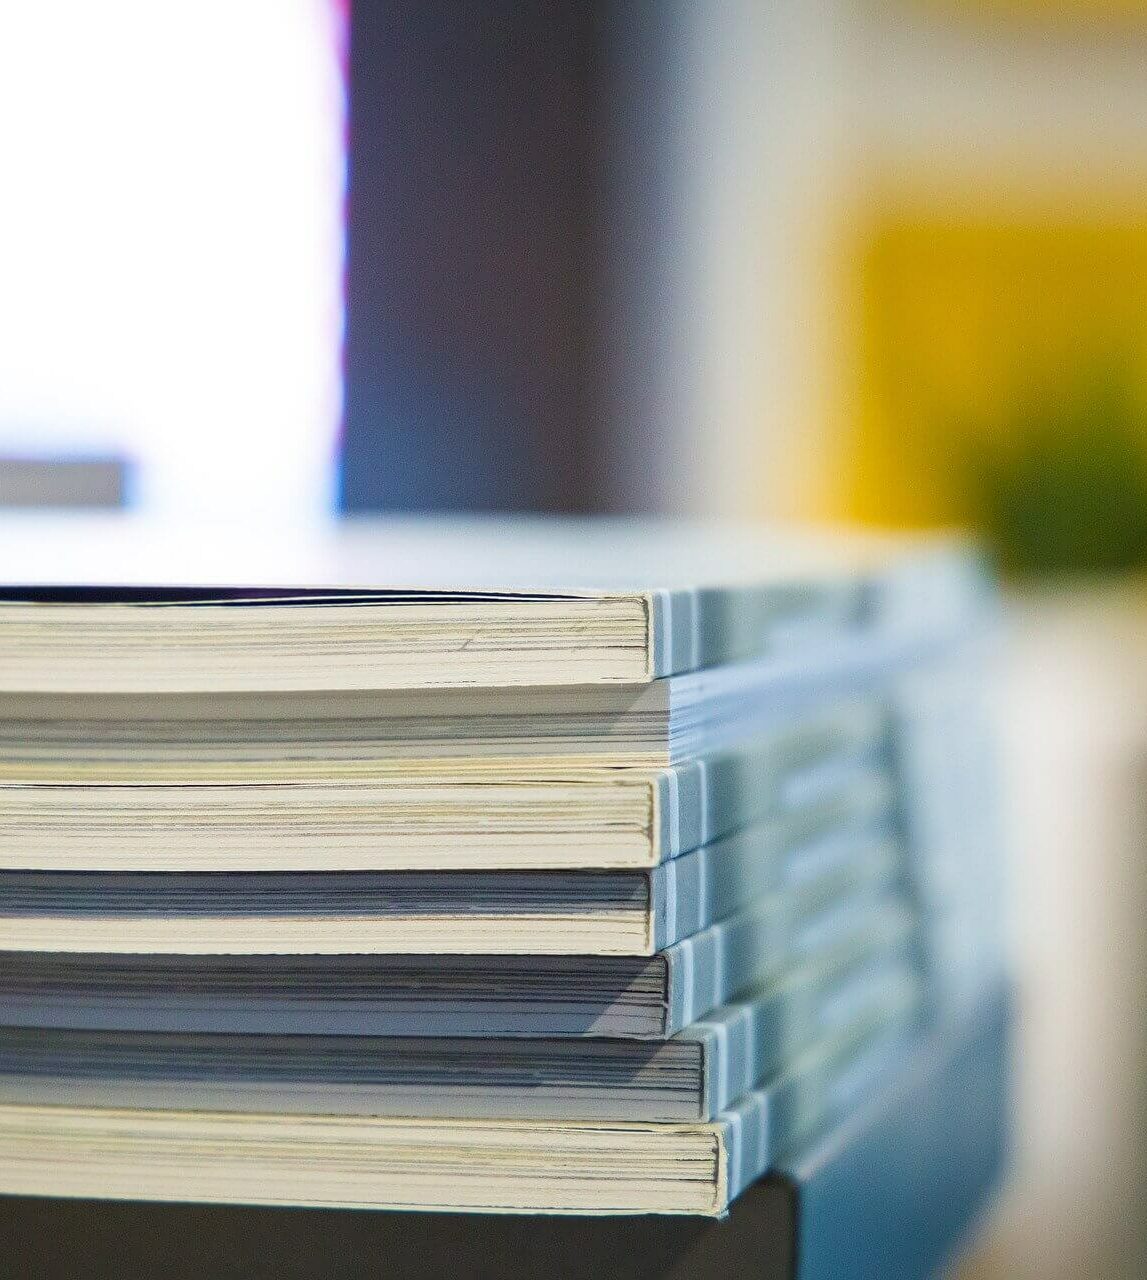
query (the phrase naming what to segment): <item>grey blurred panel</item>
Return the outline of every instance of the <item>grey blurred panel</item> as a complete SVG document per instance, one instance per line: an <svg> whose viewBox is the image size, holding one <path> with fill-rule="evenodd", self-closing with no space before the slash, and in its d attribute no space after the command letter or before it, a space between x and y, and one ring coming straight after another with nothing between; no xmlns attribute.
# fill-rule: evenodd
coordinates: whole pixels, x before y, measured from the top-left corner
<svg viewBox="0 0 1147 1280"><path fill-rule="evenodd" d="M124 506L130 465L128 459L117 456L48 457L8 456L0 455L0 507L85 508L118 508Z"/></svg>
<svg viewBox="0 0 1147 1280"><path fill-rule="evenodd" d="M444 510L585 511L599 508L596 293L602 269L598 248L604 0L572 5L555 0L494 0L468 5L452 0L376 0L351 5L346 300L341 505L346 512Z"/></svg>
<svg viewBox="0 0 1147 1280"><path fill-rule="evenodd" d="M1000 990L984 998L958 1022L927 1037L894 1086L848 1124L794 1158L780 1172L795 1188L797 1199L796 1280L919 1280L941 1274L954 1260L987 1205L1006 1165L1010 1114L1009 1037L1011 1013L1008 993Z"/></svg>

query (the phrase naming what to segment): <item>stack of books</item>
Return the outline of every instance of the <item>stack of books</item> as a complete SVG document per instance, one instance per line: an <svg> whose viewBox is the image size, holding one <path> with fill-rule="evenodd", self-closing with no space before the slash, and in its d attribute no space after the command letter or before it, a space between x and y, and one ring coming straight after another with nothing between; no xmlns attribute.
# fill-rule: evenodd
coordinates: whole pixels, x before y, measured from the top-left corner
<svg viewBox="0 0 1147 1280"><path fill-rule="evenodd" d="M353 526L332 540L323 572L248 575L240 547L227 582L183 569L162 580L117 563L3 588L0 602L0 1192L24 1194L479 1211L718 1214L772 1163L877 1091L925 1027L992 985L998 968L979 641L992 601L980 563L961 546L805 535L721 534L659 526Z"/></svg>

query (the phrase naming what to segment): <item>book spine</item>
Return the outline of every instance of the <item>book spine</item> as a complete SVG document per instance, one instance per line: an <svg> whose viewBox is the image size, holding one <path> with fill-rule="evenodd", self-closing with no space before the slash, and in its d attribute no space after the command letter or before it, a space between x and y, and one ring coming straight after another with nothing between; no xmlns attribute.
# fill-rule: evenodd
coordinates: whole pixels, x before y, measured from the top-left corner
<svg viewBox="0 0 1147 1280"><path fill-rule="evenodd" d="M664 1037L677 1033L738 993L773 980L788 966L821 949L846 943L874 927L900 945L907 929L905 908L890 886L899 864L891 850L878 843L847 869L831 872L788 892L767 896L745 911L677 943L661 953L666 966Z"/></svg>
<svg viewBox="0 0 1147 1280"><path fill-rule="evenodd" d="M983 642L964 642L902 680L897 690L896 758L902 798L900 815L910 855L908 875L923 921L923 937L938 1013L970 1002L997 983L1004 968L1001 869L989 710L984 704L989 692Z"/></svg>
<svg viewBox="0 0 1147 1280"><path fill-rule="evenodd" d="M887 1077L917 1042L918 1009L913 999L906 999L898 1013L876 1028L848 1030L834 1046L812 1052L767 1087L753 1091L716 1118L727 1155L727 1194L732 1199L771 1166L775 1152L791 1150L816 1130L853 1112L881 1079Z"/></svg>
<svg viewBox="0 0 1147 1280"><path fill-rule="evenodd" d="M863 624L870 585L854 575L834 581L829 579L814 583L780 582L764 587L757 586L658 590L647 594L650 675L654 678L692 671L719 664L760 658L816 640L822 640Z"/></svg>
<svg viewBox="0 0 1147 1280"><path fill-rule="evenodd" d="M842 955L833 963L808 965L783 978L759 998L733 1006L718 1017L701 1020L681 1033L682 1037L702 1040L704 1070L699 1119L710 1119L818 1042L842 1036L853 1025L875 1025L901 1017L906 1004L917 999L921 983L913 954L903 946L886 955L874 950L855 956Z"/></svg>
<svg viewBox="0 0 1147 1280"><path fill-rule="evenodd" d="M760 1090L748 1095L736 1109L721 1113L713 1124L719 1140L719 1161L715 1213L722 1216L735 1198L773 1164L774 1147L772 1099L768 1091Z"/></svg>
<svg viewBox="0 0 1147 1280"><path fill-rule="evenodd" d="M876 699L849 700L830 710L796 716L747 747L716 753L661 772L654 785L651 848L653 862L667 861L775 811L799 807L840 788L875 761L886 744L888 725L884 704Z"/></svg>
<svg viewBox="0 0 1147 1280"><path fill-rule="evenodd" d="M882 768L862 774L838 792L821 801L740 830L652 869L649 884L651 950L658 951L726 917L759 897L843 864L875 839L886 839L891 833L891 785Z"/></svg>

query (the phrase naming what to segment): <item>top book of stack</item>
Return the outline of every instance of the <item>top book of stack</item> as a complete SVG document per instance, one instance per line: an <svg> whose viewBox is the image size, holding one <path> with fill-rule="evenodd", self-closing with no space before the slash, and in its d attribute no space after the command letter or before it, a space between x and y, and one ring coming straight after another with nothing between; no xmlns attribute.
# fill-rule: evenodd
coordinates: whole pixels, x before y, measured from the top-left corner
<svg viewBox="0 0 1147 1280"><path fill-rule="evenodd" d="M644 684L668 676L797 653L814 641L873 632L930 630L960 616L978 590L981 566L958 544L854 534L708 528L659 522L481 520L350 522L306 538L244 540L206 531L162 537L133 522L82 527L72 536L39 542L35 522L10 524L0 532L6 582L0 588L0 692L11 694L288 693Z"/></svg>

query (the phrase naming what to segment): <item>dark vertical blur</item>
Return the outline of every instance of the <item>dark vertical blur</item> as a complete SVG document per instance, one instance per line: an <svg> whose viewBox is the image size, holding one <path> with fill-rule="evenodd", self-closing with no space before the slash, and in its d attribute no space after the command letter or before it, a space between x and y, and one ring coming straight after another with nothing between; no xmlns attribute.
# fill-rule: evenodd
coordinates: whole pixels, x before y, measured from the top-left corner
<svg viewBox="0 0 1147 1280"><path fill-rule="evenodd" d="M451 0L379 0L352 6L350 45L350 120L344 436L340 500L347 511L438 509L584 511L600 506L599 443L595 438L597 294L601 155L598 120L603 62L603 3L497 0L476 6Z"/></svg>

